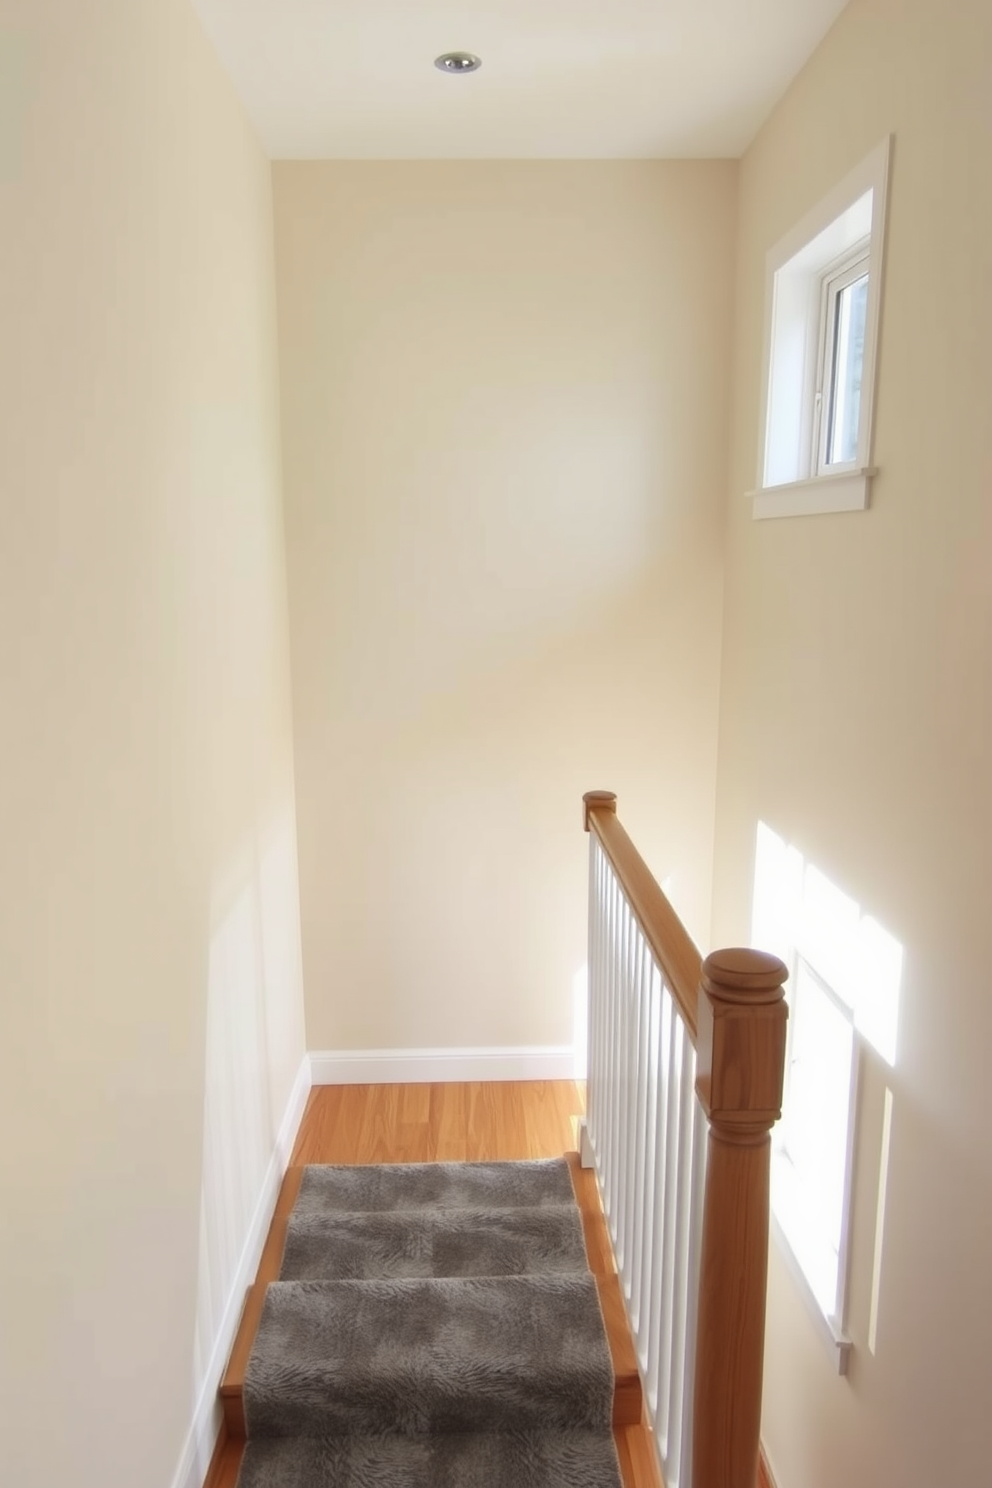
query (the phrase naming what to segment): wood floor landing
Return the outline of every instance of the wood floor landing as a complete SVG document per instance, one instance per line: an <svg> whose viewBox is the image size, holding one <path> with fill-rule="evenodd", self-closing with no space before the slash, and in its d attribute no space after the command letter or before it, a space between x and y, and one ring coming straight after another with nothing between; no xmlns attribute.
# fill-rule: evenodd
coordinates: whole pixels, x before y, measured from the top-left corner
<svg viewBox="0 0 992 1488"><path fill-rule="evenodd" d="M220 1390L225 1420L205 1488L234 1488L244 1443L243 1383L268 1283L277 1278L282 1260L288 1216L296 1199L304 1165L311 1163L346 1163L517 1160L567 1155L581 1214L590 1268L597 1280L615 1374L614 1433L625 1488L662 1488L651 1436L642 1422L642 1388L614 1261L593 1175L582 1169L574 1152L574 1120L582 1111L582 1093L573 1082L501 1082L489 1084L318 1087L312 1092L280 1194L256 1278L247 1295L238 1334Z"/></svg>

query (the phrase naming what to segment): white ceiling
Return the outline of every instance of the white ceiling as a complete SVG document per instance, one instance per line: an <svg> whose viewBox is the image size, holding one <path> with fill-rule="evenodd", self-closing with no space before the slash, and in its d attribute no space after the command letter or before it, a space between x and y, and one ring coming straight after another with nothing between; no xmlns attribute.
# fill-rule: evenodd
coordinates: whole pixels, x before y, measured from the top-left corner
<svg viewBox="0 0 992 1488"><path fill-rule="evenodd" d="M231 76L268 151L275 158L621 158L739 155L847 0L192 0L208 34ZM436 54L465 49L482 57L482 70L468 76L446 76L432 66Z"/></svg>

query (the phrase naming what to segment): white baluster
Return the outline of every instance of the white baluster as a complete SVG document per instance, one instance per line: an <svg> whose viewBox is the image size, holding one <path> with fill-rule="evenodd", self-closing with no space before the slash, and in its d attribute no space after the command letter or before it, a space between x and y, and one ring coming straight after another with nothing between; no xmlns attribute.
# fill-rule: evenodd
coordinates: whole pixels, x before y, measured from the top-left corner
<svg viewBox="0 0 992 1488"><path fill-rule="evenodd" d="M599 844L595 842L596 872L596 903L597 949L595 964L595 983L594 1016L596 1032L596 1041L593 1143L598 1166L602 1161L604 1150L607 1101L606 1051L608 950L607 893L607 862Z"/></svg>
<svg viewBox="0 0 992 1488"><path fill-rule="evenodd" d="M655 1134L654 1196L652 1228L653 1240L650 1298L650 1324L647 1371L647 1390L649 1407L656 1423L659 1406L659 1374L662 1324L665 1216L665 1192L669 1174L670 1145L668 1137L670 1118L671 1054L677 1020L670 997L662 982L660 1001L661 1023L660 1029Z"/></svg>
<svg viewBox="0 0 992 1488"><path fill-rule="evenodd" d="M650 1053L648 1044L650 1009L650 984L652 961L646 941L640 936L636 984L637 1040L636 1084L634 1107L634 1137L632 1147L633 1174L631 1223L632 1227L632 1243L628 1283L631 1325L635 1340L639 1329L641 1310L641 1258L643 1254L645 1227L645 1197L648 1186L648 1174L646 1158L647 1084Z"/></svg>
<svg viewBox="0 0 992 1488"><path fill-rule="evenodd" d="M683 1043L680 1078L680 1105L678 1166L673 1271L673 1324L671 1353L669 1430L666 1457L667 1481L671 1488L678 1488L683 1428L682 1404L683 1400L686 1328L689 1231L691 1211L692 1150L694 1134L694 1120L697 1104L694 1090L695 1056L691 1041L686 1038Z"/></svg>
<svg viewBox="0 0 992 1488"><path fill-rule="evenodd" d="M599 863L598 844L596 838L590 834L587 963L587 1059L586 1082L586 1125L589 1141L595 1148L596 1110L598 1101L597 1078L598 1034L597 1010L598 992L598 964L600 929L598 910L598 879Z"/></svg>
<svg viewBox="0 0 992 1488"><path fill-rule="evenodd" d="M708 1124L698 1100L694 1098L688 1242L688 1260L686 1286L686 1307L682 1410L682 1440L680 1482L681 1488L692 1488L693 1410L695 1374L697 1303L699 1285L701 1241L708 1132ZM693 1050L692 1080L695 1084L695 1050Z"/></svg>
<svg viewBox="0 0 992 1488"><path fill-rule="evenodd" d="M654 1220L656 1193L659 1179L658 1150L656 1141L661 1059L662 986L660 973L652 957L649 982L648 1081L645 1109L645 1138L644 1234L640 1262L640 1281L641 1315L638 1320L637 1333L638 1356L642 1374L647 1375L651 1311L652 1281L656 1259Z"/></svg>
<svg viewBox="0 0 992 1488"><path fill-rule="evenodd" d="M674 1326L675 1244L679 1187L679 1129L680 1125L682 1056L685 1032L681 1018L673 1013L673 1035L669 1051L667 1147L664 1196L663 1247L661 1302L662 1322L659 1355L658 1391L659 1405L656 1425L666 1462L669 1446L672 1364L672 1343Z"/></svg>
<svg viewBox="0 0 992 1488"><path fill-rule="evenodd" d="M604 992L605 1026L604 1030L605 1116L602 1132L602 1203L608 1218L611 1208L611 1187L613 1183L613 1140L617 1117L616 1100L616 1016L614 1012L614 992L616 988L617 964L617 915L619 911L619 889L612 869L607 869L607 931L605 935L608 953Z"/></svg>
<svg viewBox="0 0 992 1488"><path fill-rule="evenodd" d="M627 1168L626 1163L629 1117L627 1097L629 1088L629 969L633 931L633 919L628 902L625 897L622 901L622 918L623 934L619 986L620 997L619 1008L620 1062L618 1088L618 1145L616 1157L615 1214L614 1232L617 1261L622 1273L624 1258L624 1223Z"/></svg>

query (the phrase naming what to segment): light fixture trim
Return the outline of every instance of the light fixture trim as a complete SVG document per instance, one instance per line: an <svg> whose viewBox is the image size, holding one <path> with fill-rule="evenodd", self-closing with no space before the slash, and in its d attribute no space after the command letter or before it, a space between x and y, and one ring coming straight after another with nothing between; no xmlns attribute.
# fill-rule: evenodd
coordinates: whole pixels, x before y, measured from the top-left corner
<svg viewBox="0 0 992 1488"><path fill-rule="evenodd" d="M442 54L436 58L434 64L436 68L450 75L464 75L477 71L482 65L480 57L466 51L453 51Z"/></svg>

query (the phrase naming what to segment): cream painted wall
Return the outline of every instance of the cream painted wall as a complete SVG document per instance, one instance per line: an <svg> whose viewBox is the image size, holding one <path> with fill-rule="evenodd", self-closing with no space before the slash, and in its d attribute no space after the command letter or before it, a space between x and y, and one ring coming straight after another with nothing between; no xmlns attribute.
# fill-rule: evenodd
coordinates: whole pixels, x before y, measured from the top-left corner
<svg viewBox="0 0 992 1488"><path fill-rule="evenodd" d="M280 462L270 170L185 0L7 0L0 12L0 700L0 1099L3 1154L0 1209L0 1481L23 1488L166 1486L175 1477L204 1374L304 1050Z"/></svg>
<svg viewBox="0 0 992 1488"><path fill-rule="evenodd" d="M748 936L755 827L762 819L793 843L904 944L905 960L896 1066L868 1061L854 1221L850 1377L835 1376L778 1254L771 1265L764 1435L780 1488L987 1483L988 1350L992 1329L992 1143L986 1118L992 1007L985 972L992 817L989 684L992 668L989 567L991 479L989 348L992 342L992 12L985 0L853 0L743 159L741 166L737 329L713 927L718 941ZM895 137L880 355L872 509L864 514L753 523L742 493L753 485L757 458L764 253L827 189L891 130ZM893 1091L893 1122L876 1354L867 1349L881 1100L887 1082Z"/></svg>
<svg viewBox="0 0 992 1488"><path fill-rule="evenodd" d="M594 785L618 790L622 813L702 940L708 927L720 620L720 561L736 172L732 163L276 163L274 177L307 1020L310 1048L560 1045L572 1042L572 980L584 964L586 850L579 797Z"/></svg>

